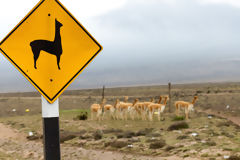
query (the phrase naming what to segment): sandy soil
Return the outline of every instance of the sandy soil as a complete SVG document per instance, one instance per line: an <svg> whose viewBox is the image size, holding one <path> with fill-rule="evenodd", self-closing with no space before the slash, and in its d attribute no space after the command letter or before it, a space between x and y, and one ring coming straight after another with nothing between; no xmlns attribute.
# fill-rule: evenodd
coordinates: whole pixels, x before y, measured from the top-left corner
<svg viewBox="0 0 240 160"><path fill-rule="evenodd" d="M0 139L10 139L15 138L13 139L17 138L18 134L17 132L12 129L7 127L4 125L0 123L0 132L1 130L0 135Z"/></svg>
<svg viewBox="0 0 240 160"><path fill-rule="evenodd" d="M231 121L239 126L240 126L240 117L239 116L237 117L238 116L227 115L220 113L219 113L216 111L211 110L207 109L209 110L200 110L201 112L205 112L205 113L214 115L227 119Z"/></svg>

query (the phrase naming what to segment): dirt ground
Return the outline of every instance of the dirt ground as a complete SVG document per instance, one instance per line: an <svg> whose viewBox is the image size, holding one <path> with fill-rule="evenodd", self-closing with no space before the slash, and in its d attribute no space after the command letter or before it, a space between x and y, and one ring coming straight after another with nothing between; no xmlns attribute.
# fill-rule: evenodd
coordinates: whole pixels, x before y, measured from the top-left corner
<svg viewBox="0 0 240 160"><path fill-rule="evenodd" d="M27 136L19 132L0 123L0 147L1 145L0 152L0 158L1 160L12 159L24 160L31 159L36 159L43 160L43 153L42 149L43 145L40 141L29 141L25 138L23 137ZM159 159L159 157L155 157L143 156L127 154L110 151L96 150L86 149L74 146L64 145L65 144L61 145L63 159L80 160L78 159L88 160L92 160L101 159L104 157L105 160L110 160L114 159L118 160L127 159L133 159L146 160L151 159L155 160ZM169 159L173 159L171 160L178 159L178 158L174 156L166 158Z"/></svg>
<svg viewBox="0 0 240 160"><path fill-rule="evenodd" d="M102 159L103 156L105 160L120 159L125 159L129 160L140 159L144 160L159 159L175 160L188 159L204 159L209 160L220 159L233 159L239 158L240 154L240 109L239 105L240 93L240 83L206 83L204 84L194 84L172 85L171 95L170 112L169 111L169 106L166 107L163 120L158 122L156 118L153 122L138 120L113 120L107 115L104 120L100 122L90 119L83 121L76 119L79 115L86 112L89 113L89 108L92 103L98 103L101 101L102 89L67 91L60 97L60 116L61 152L63 160L91 160ZM40 95L36 93L6 93L0 95L0 159L18 160L33 159L43 159L42 131L41 110L41 102ZM143 101L147 101L152 97L157 98L161 95L168 95L168 86L161 86L148 86L136 87L114 88L107 88L105 94L109 104L113 104L116 98L123 100L123 96L129 96L129 101L133 101L136 97ZM181 100L192 101L193 95L200 97L195 106L196 112L190 114L191 120L184 120L183 117L175 117L174 100ZM181 124L183 128L174 128ZM33 132L33 136L28 136L29 132ZM174 130L169 129L172 125ZM26 109L31 110L26 113Z"/></svg>

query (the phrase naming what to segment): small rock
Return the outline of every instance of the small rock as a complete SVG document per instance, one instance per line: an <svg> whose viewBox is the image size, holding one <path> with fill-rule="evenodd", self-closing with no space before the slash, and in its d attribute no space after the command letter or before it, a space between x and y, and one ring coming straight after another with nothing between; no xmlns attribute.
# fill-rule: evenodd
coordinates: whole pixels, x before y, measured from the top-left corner
<svg viewBox="0 0 240 160"><path fill-rule="evenodd" d="M212 119L213 117L213 115L208 115L208 119Z"/></svg>
<svg viewBox="0 0 240 160"><path fill-rule="evenodd" d="M133 148L133 146L134 145L130 144L126 147L131 148Z"/></svg>
<svg viewBox="0 0 240 160"><path fill-rule="evenodd" d="M37 140L42 138L42 135L38 135L37 133L29 132L27 137L25 137L29 140Z"/></svg>
<svg viewBox="0 0 240 160"><path fill-rule="evenodd" d="M28 136L33 136L34 135L33 132L30 131L28 134L30 135Z"/></svg>
<svg viewBox="0 0 240 160"><path fill-rule="evenodd" d="M26 138L29 140L36 140L40 139L40 137L35 135L31 136L27 136Z"/></svg>
<svg viewBox="0 0 240 160"><path fill-rule="evenodd" d="M231 157L227 155L224 155L223 158L225 159L229 159Z"/></svg>
<svg viewBox="0 0 240 160"><path fill-rule="evenodd" d="M198 136L198 133L193 133L190 135L194 137Z"/></svg>

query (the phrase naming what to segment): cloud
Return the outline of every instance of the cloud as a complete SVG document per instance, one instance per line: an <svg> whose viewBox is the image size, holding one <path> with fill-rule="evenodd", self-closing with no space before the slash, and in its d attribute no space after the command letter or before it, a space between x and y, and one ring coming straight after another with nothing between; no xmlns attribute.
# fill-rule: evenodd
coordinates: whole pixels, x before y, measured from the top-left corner
<svg viewBox="0 0 240 160"><path fill-rule="evenodd" d="M240 58L227 58L222 60L219 62L223 63L227 63L234 64L232 63L240 64Z"/></svg>
<svg viewBox="0 0 240 160"><path fill-rule="evenodd" d="M107 13L113 10L115 10L122 7L126 4L127 0L79 0L70 0L72 1L66 0L61 0L61 1L72 13L78 17L82 17L87 18L95 16L99 16Z"/></svg>
<svg viewBox="0 0 240 160"><path fill-rule="evenodd" d="M126 4L127 0L73 0L61 0L61 3L78 19L79 19L84 22L85 21L90 19L91 17L98 16L106 14L111 11L118 9L122 7ZM1 28L0 37L1 39L13 28L24 18L27 13L40 1L38 0L10 0L4 1L0 0L0 14Z"/></svg>
<svg viewBox="0 0 240 160"><path fill-rule="evenodd" d="M127 0L100 0L102 1L96 0L86 0L88 1L80 0L70 0L72 1L66 0L61 0L61 3L67 7L71 12L74 12L76 16L85 17L98 16L106 13L113 10L123 7ZM14 17L20 14L21 16L25 16L27 12L31 10L39 1L40 0L30 0L32 1L26 0L9 0L7 1L1 1L0 4L0 16L1 18L6 17L6 19L10 17ZM1 14L3 13L8 13L6 14Z"/></svg>
<svg viewBox="0 0 240 160"><path fill-rule="evenodd" d="M73 5L67 0L60 0L103 46L103 50L83 72L70 87L70 89L99 87L103 85L112 86L126 85L149 84L163 84L169 81L176 82L185 82L225 80L233 80L240 79L239 61L240 23L238 19L240 15L240 10L230 7L221 1L214 2L221 5L206 5L215 3L212 1L201 0L201 5L199 0L128 0L120 2L117 5L113 4L111 9L106 9L106 11L100 11L94 12L100 14L88 14L88 19L79 12L90 12L90 10L94 10L95 6L91 8L91 4L86 1L82 6L77 5L78 0L73 0ZM6 81L12 77L18 80L20 89L20 83L26 83L19 74L8 65L4 64L5 68L1 67L2 60L0 60L0 72L7 73L4 78ZM6 29L9 33L9 27L2 29L6 22L12 25L12 23L2 21L0 36ZM9 85L14 89L18 88L14 82L8 81ZM5 83L1 83L0 79L0 88L6 87ZM80 10L87 6L89 7L89 11Z"/></svg>
<svg viewBox="0 0 240 160"><path fill-rule="evenodd" d="M99 18L99 23L97 24L99 41L103 43L104 51L88 69L80 81L93 84L90 79L88 82L85 78L91 76L91 79L96 79L103 84L105 79L110 80L112 85L120 84L153 83L166 83L170 80L176 82L210 80L223 80L240 79L240 72L236 68L240 65L228 63L224 66L220 63L213 63L214 61L234 57L239 57L240 48L239 47L240 35L238 31L240 24L237 20L240 12L226 5L222 6L216 5L200 5L197 0L183 0L175 2L171 4L164 1L151 0L145 3L141 1L130 1L123 7Z"/></svg>
<svg viewBox="0 0 240 160"><path fill-rule="evenodd" d="M200 3L205 4L225 4L240 8L240 1L238 0L199 0Z"/></svg>

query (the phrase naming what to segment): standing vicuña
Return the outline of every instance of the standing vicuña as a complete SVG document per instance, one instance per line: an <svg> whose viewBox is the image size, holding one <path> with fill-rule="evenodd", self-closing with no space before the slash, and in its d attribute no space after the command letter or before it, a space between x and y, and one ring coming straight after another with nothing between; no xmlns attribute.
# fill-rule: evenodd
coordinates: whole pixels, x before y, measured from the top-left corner
<svg viewBox="0 0 240 160"><path fill-rule="evenodd" d="M103 99L102 100L101 104L92 104L90 108L91 110L91 118L93 121L94 117L94 113L96 113L96 117L98 121L99 119L99 121L103 119L102 115L103 111L103 108L106 101L107 100Z"/></svg>
<svg viewBox="0 0 240 160"><path fill-rule="evenodd" d="M190 103L191 102L180 101L176 101L175 103L177 116L179 116L180 107L181 109L182 107L185 111L185 115L187 120L188 118L188 116L190 111L194 111L194 105L196 101L198 98L197 96L194 96L194 98L192 102Z"/></svg>
<svg viewBox="0 0 240 160"><path fill-rule="evenodd" d="M60 69L60 65L59 65L62 52L61 36L60 33L60 27L63 26L61 23L56 20L55 21L55 37L54 41L42 40L36 40L31 42L30 45L32 49L32 51L34 55L34 68L37 69L36 64L37 61L39 57L41 51L44 51L54 55L57 57L57 63L59 71Z"/></svg>
<svg viewBox="0 0 240 160"><path fill-rule="evenodd" d="M162 99L162 97L161 95L158 103L153 103L148 106L149 114L149 120L152 121L153 119L154 112L157 111L158 115L158 119L160 122L161 118L161 113L163 113L165 109L166 103L167 105L167 100L169 99L168 96L165 96L163 104L160 104Z"/></svg>

